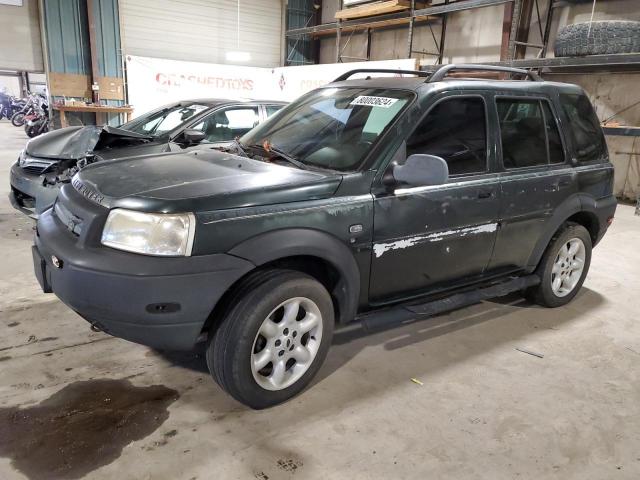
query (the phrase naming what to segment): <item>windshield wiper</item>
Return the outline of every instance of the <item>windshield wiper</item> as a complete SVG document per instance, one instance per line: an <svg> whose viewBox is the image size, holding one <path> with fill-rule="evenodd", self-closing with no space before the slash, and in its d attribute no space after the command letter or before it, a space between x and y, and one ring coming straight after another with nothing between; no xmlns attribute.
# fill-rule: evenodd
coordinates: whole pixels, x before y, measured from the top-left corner
<svg viewBox="0 0 640 480"><path fill-rule="evenodd" d="M268 149L263 145L259 144L255 144L250 147L258 148L268 153L272 153L276 155L276 156L301 169L306 170L308 169L308 166L302 162L301 162L282 150L278 147L272 144L268 144Z"/></svg>
<svg viewBox="0 0 640 480"><path fill-rule="evenodd" d="M246 151L244 149L242 145L238 140L234 138L233 140L233 144L235 147L238 153L242 154L243 156L248 157L248 155Z"/></svg>

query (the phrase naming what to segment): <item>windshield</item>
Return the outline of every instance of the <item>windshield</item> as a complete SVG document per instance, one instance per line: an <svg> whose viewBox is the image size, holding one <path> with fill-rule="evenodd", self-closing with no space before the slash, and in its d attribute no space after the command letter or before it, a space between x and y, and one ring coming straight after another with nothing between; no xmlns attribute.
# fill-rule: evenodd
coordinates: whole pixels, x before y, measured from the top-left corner
<svg viewBox="0 0 640 480"><path fill-rule="evenodd" d="M412 97L411 92L385 89L361 88L324 88L309 93L300 98L261 125L255 128L239 139L243 147L254 147L261 148L265 144L307 165L342 171L354 170L358 168L373 145Z"/></svg>
<svg viewBox="0 0 640 480"><path fill-rule="evenodd" d="M161 135L174 129L201 112L210 108L209 106L195 103L191 104L184 104L180 104L167 106L143 115L131 121L120 126L119 128L132 132L144 135L157 136Z"/></svg>

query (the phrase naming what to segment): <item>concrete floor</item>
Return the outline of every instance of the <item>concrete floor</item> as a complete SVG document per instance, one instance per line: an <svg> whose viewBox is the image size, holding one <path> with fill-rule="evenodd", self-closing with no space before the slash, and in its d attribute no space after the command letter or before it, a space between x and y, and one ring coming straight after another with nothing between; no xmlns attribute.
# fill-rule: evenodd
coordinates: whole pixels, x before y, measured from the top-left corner
<svg viewBox="0 0 640 480"><path fill-rule="evenodd" d="M337 340L317 381L306 392L287 404L265 411L251 411L232 400L210 379L202 359L194 354L163 355L147 348L91 331L86 323L52 296L41 293L32 272L30 248L32 232L30 222L11 208L7 200L9 168L26 140L22 131L4 122L0 122L0 228L2 260L0 267L0 411L40 411L35 406L64 390L64 400L48 400L59 407L83 402L77 387L102 379L124 379L136 387L162 385L178 392L168 403L168 414L153 416L154 425L141 434L118 438L120 425L103 441L101 428L92 429L77 421L75 434L91 440L70 453L64 444L53 444L53 457L68 456L69 478L116 479L366 479L370 478L489 479L640 479L640 327L637 302L640 291L640 220L629 206L620 206L613 227L594 253L591 272L579 296L568 307L552 310L530 306L516 297L481 304L427 321L347 342ZM38 467L39 433L14 429L11 416L0 416L0 453L0 479L54 478ZM56 423L40 423L42 435L56 436ZM517 347L545 354L542 359L517 351ZM15 443L27 444L21 454L10 454ZM110 445L124 439L120 448ZM83 467L73 471L75 461Z"/></svg>

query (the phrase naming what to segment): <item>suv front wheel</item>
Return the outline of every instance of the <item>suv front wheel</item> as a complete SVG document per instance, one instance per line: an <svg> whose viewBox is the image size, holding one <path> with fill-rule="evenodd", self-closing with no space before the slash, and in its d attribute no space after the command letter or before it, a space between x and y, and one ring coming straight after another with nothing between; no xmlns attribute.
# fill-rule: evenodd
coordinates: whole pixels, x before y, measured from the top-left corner
<svg viewBox="0 0 640 480"><path fill-rule="evenodd" d="M257 273L246 279L231 299L227 312L208 345L206 358L209 370L218 384L239 401L253 408L261 409L286 401L301 391L307 386L321 366L331 343L334 324L334 311L331 297L323 285L312 277L300 272L288 270L272 270Z"/></svg>
<svg viewBox="0 0 640 480"><path fill-rule="evenodd" d="M558 307L569 303L581 288L589 269L591 259L592 243L589 233L583 226L575 223L567 223L552 239L544 255L536 272L541 277L541 283L537 286L530 289L526 292L526 297L531 301L547 307Z"/></svg>

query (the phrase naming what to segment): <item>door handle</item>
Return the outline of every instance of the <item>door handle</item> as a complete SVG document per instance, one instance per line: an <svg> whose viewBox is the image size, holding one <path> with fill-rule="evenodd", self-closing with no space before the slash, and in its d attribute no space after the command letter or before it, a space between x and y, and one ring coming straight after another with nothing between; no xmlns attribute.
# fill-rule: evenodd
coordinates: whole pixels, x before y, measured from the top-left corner
<svg viewBox="0 0 640 480"><path fill-rule="evenodd" d="M480 191L477 196L478 199L485 199L493 197L493 191Z"/></svg>
<svg viewBox="0 0 640 480"><path fill-rule="evenodd" d="M559 186L562 187L570 185L570 183L571 183L569 179L563 179L565 180L560 180L558 183Z"/></svg>

